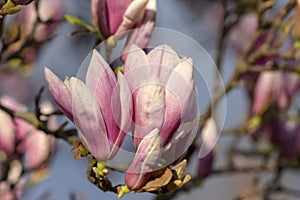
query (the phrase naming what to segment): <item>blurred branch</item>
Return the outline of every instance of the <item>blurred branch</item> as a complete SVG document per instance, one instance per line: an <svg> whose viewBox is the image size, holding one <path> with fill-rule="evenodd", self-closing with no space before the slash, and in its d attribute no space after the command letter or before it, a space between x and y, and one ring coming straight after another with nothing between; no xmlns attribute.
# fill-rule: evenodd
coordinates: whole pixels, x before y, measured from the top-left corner
<svg viewBox="0 0 300 200"><path fill-rule="evenodd" d="M40 91L36 98L35 103L36 107L34 112L16 111L14 111L8 108L2 104L0 102L0 109L7 113L10 117L14 118L18 118L23 120L34 126L36 128L40 130L49 135L52 135L57 138L62 139L73 145L77 144L80 140L78 136L77 131L76 129L72 129L66 130L64 129L67 124L67 122L63 123L58 129L54 131L49 129L47 126L47 121L42 121L40 118L41 115L49 117L49 115L44 115L40 110L39 106L39 102L42 90L40 90Z"/></svg>

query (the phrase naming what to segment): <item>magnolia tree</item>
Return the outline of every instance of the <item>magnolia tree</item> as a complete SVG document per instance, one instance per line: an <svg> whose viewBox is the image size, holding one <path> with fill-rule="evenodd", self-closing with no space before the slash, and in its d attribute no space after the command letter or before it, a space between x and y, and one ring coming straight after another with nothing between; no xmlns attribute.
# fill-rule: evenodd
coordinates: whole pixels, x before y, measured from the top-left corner
<svg viewBox="0 0 300 200"><path fill-rule="evenodd" d="M176 31L155 27L157 8L157 0L92 0L87 2L91 7L83 13L90 13L90 19L81 18L76 14L68 14L65 2L57 0L0 0L0 29L1 39L0 64L0 200L13 200L21 198L23 193L49 176L49 165L58 148L57 141L61 140L73 146L74 159L88 159L87 179L99 189L99 194L108 191L120 197L128 193L155 193L155 199L170 199L181 193L188 192L200 187L211 177L227 174L250 173L257 175L251 187L237 192L237 199L270 199L280 194L300 197L300 189L291 188L282 181L283 174L291 168L297 170L300 166L300 129L297 96L300 85L300 0L277 1L271 0L240 1L228 0L209 2L215 6L208 6L207 29L217 30L216 36L215 59L211 59L199 43ZM78 38L83 34L94 43L86 57L78 68L77 74L61 80L50 66L45 68L40 91L31 92L27 79L37 67L36 63L45 44L56 39L57 28L69 24L74 24L70 37ZM238 88L245 91L244 99L248 99L249 105L241 123L234 127L223 129L224 120L228 120L226 106L226 96ZM217 150L222 138L229 135L235 139L227 147L225 165L216 165L221 152ZM235 66L225 66L226 53L228 49L235 52ZM229 80L224 83L222 77L225 67L233 68ZM267 171L273 175L267 181L258 176ZM109 179L114 175L122 177L117 184ZM44 89L50 93L51 98L42 97ZM201 80L205 83L206 89L201 86ZM82 45L78 39L77 49ZM73 52L66 52L71 58ZM212 79L206 71L212 72ZM243 146L245 139L249 145Z"/></svg>

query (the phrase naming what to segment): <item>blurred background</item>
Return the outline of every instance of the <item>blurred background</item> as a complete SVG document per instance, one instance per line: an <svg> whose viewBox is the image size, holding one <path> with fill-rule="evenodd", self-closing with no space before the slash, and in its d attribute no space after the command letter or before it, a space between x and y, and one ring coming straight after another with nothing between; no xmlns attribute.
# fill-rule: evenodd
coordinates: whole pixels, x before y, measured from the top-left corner
<svg viewBox="0 0 300 200"><path fill-rule="evenodd" d="M223 19L222 3L218 1L192 0L157 0L157 16L156 26L173 30L185 34L203 46L214 61L218 50L218 40L221 23ZM50 165L50 173L48 178L38 184L26 188L20 200L59 199L72 199L71 194L75 194L77 200L102 199L117 199L116 194L101 191L87 180L86 171L88 163L87 159L73 160L74 153L69 150L73 147L63 141L59 141L57 152ZM95 40L90 34L78 34L70 37L70 33L77 27L67 22L62 22L55 33L55 38L45 44L42 48L35 64L35 70L26 77L27 86L32 93L21 97L11 91L11 95L28 105L34 106L32 98L45 83L43 73L44 66L50 67L62 80L65 76L75 76L80 65L83 60L93 47ZM261 186L270 180L272 172L257 173L253 172L247 173L227 173L212 175L207 178L198 186L189 191L179 193L174 199L220 199L224 200L235 199L242 193L252 188L255 181L259 176ZM226 95L227 110L225 118L224 130L236 127L243 122L249 112L249 104L246 92L243 88L236 88ZM226 41L225 49L223 50L224 56L222 63L222 76L224 83L228 82L234 70L239 55L230 41ZM91 18L89 1L83 0L64 0L65 12L89 22ZM237 137L226 135L219 138L216 148L216 157L214 165L217 169L227 164L229 147L235 142ZM295 190L300 189L300 174L298 170L290 169L284 175L282 181L286 186ZM148 193L134 194L130 193L121 198L126 199L155 199L155 195ZM124 174L115 172L110 178L115 185L123 181ZM187 172L194 175L197 170L197 160L189 164ZM238 145L246 149L253 144L246 136ZM276 195L273 199L300 199L300 197L285 195ZM281 0L275 5L274 12L287 1ZM200 102L202 97L206 100L210 97L198 90ZM51 99L47 90L43 95L43 99ZM210 64L204 61L201 66L204 70ZM250 162L237 157L237 162ZM217 112L225 112L223 107ZM214 87L212 82L208 87ZM204 112L200 110L201 115Z"/></svg>

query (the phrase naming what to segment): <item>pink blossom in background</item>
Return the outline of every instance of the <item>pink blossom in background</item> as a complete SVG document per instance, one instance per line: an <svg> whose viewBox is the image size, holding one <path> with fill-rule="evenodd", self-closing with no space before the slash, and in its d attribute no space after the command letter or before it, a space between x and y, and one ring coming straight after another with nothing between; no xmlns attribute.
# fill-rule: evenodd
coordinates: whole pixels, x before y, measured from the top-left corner
<svg viewBox="0 0 300 200"><path fill-rule="evenodd" d="M3 181L4 182L0 182L0 199L3 200L14 200L15 198L13 193L10 189L10 186L7 182Z"/></svg>
<svg viewBox="0 0 300 200"><path fill-rule="evenodd" d="M63 18L65 8L64 1L56 0L40 0L39 3L38 12L36 9L36 5L34 1L28 5L22 7L21 11L7 19L6 35L8 41L15 40L19 36L18 40L9 46L7 52L3 53L4 57L10 57L11 55L16 53L19 54L21 64L32 64L36 59L38 55L43 42L49 40L54 37L54 33L58 27L58 23L57 21ZM41 21L46 23L38 22L38 16ZM24 47L21 47L26 43L28 44ZM51 23L47 22L51 21ZM37 23L35 27L36 21Z"/></svg>
<svg viewBox="0 0 300 200"><path fill-rule="evenodd" d="M11 183L7 181L1 181L0 184L0 199L3 200L15 200L17 198L18 200L21 196L23 192L26 182L27 181L23 178L22 178L18 180L18 182L14 184L14 188L12 190L11 187Z"/></svg>
<svg viewBox="0 0 300 200"><path fill-rule="evenodd" d="M17 132L16 121L9 116L8 114L1 110L0 111L0 150L2 151L8 156L12 153L13 153L15 146L16 142ZM8 96L2 96L0 99L1 104L2 104L7 107L14 110L26 110L26 108L15 100L11 98Z"/></svg>
<svg viewBox="0 0 300 200"><path fill-rule="evenodd" d="M230 41L238 52L238 53L242 53L244 49L248 44L256 31L256 30L258 26L258 17L256 13L250 13L242 16L238 24L233 28L229 34L229 39Z"/></svg>
<svg viewBox="0 0 300 200"><path fill-rule="evenodd" d="M292 99L298 90L300 85L300 81L298 75L293 73L275 72L271 71L269 72L263 72L258 76L257 82L255 86L253 100L252 109L252 113L256 115L260 115L268 108L270 104L275 104L279 109L283 110L287 109Z"/></svg>
<svg viewBox="0 0 300 200"><path fill-rule="evenodd" d="M207 177L208 176L212 173L214 160L215 160L215 149L214 149L218 138L218 134L217 125L214 119L210 118L211 119L208 119L203 128L201 132L201 137L202 143L201 148L198 155L199 159L198 163L197 176L203 178Z"/></svg>
<svg viewBox="0 0 300 200"><path fill-rule="evenodd" d="M9 126L0 126L0 149L6 153L8 157L15 151L25 155L25 166L31 169L36 169L42 166L43 163L48 159L50 154L53 153L56 146L56 140L51 136L46 135L44 132L40 131L35 128L30 124L26 122L21 119L17 118L12 119L8 114L3 111L0 111L1 118L0 119L0 125L5 123ZM15 111L26 111L25 107L13 99L7 96L3 96L0 100L1 104ZM49 128L56 129L58 128L56 122L55 117L49 117L50 124ZM49 106L51 105L48 103L43 103L40 111L45 112L45 114L50 113ZM20 144L17 146L15 145Z"/></svg>
<svg viewBox="0 0 300 200"><path fill-rule="evenodd" d="M65 6L64 7L64 2L59 0L40 0L39 3L39 7L38 11L36 11L34 2L29 5L23 7L16 17L16 22L21 25L21 29L22 33L26 36L32 32L33 30L34 24L37 19L38 15L42 21L46 21L51 20L55 21L60 20L63 18ZM34 36L37 41L42 41L52 37L51 36L55 30L57 26L58 25L48 24L39 24L36 31Z"/></svg>
<svg viewBox="0 0 300 200"><path fill-rule="evenodd" d="M254 87L250 86L247 89L252 99L251 112L255 115L261 115L271 106L275 105L279 109L283 110L287 109L293 97L299 89L300 83L300 79L296 74L287 72L278 72L271 71L267 72L263 72L259 74L257 73L244 77L248 82L255 81ZM258 17L254 12L243 16L237 25L230 33L229 38L238 52L240 54L241 54L255 33L258 26ZM272 63L279 65L283 63L291 67L297 66L295 59L282 59L275 56L271 57L262 56L255 61L255 64L263 66ZM265 30L265 33L259 38L257 40L249 52L249 56L256 52L266 41L269 34L269 30ZM281 52L289 52L293 47L293 41L286 37L280 49ZM275 40L280 37L282 31L278 31Z"/></svg>
<svg viewBox="0 0 300 200"><path fill-rule="evenodd" d="M26 77L23 76L17 72L2 72L0 75L1 84L0 85L0 95L5 94L10 96L19 101L24 103L28 103L31 99L32 92L30 84L27 82Z"/></svg>
<svg viewBox="0 0 300 200"><path fill-rule="evenodd" d="M29 169L35 170L39 169L43 169L48 166L47 165L46 161L48 160L50 156L53 156L56 149L57 140L52 136L50 136L41 131L34 128L30 129L32 130L29 130L23 141L25 158L25 167ZM41 112L45 114L49 114L54 111L53 105L49 102L43 102L41 105ZM53 131L57 129L58 125L55 117L51 116L48 121L48 128Z"/></svg>

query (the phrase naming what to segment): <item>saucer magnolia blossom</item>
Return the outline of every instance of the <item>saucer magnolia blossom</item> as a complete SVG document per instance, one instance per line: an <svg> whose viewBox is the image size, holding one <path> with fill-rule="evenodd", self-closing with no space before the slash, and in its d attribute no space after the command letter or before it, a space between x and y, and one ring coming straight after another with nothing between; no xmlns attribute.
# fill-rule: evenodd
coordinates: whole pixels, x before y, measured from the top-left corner
<svg viewBox="0 0 300 200"><path fill-rule="evenodd" d="M181 137L177 131L182 124L188 121L192 121L195 119L197 110L195 107L193 71L193 63L192 59L178 56L174 50L166 45L162 45L155 48L146 55L144 51L136 46L132 47L125 62L124 73L130 87L132 93L133 103L133 119L134 123L133 128L134 143L137 148L137 151L130 167L125 176L125 181L128 187L134 190L140 189L147 181L151 177L151 172L157 169L159 160L164 153L167 153L168 144L175 140L173 136ZM182 139L172 144L183 150L187 143L181 143ZM186 130L179 131L182 133L189 134L188 127L185 127Z"/></svg>
<svg viewBox="0 0 300 200"><path fill-rule="evenodd" d="M117 78L109 66L99 53L95 50L86 58L81 67L88 70L85 77L85 83L75 77L67 78L63 82L52 72L45 67L45 78L50 92L54 100L65 115L75 124L84 143L89 151L98 159L103 161L113 159L122 143L127 132L132 124L133 128L134 144L137 149L132 162L125 176L125 182L130 189L139 190L149 179L153 171L158 169L160 159L170 164L180 157L191 143L195 130L194 126L200 122L196 120L197 108L193 77L193 63L192 59L178 56L173 49L166 45L155 47L147 56L141 48L133 45L126 60L124 68L124 75L119 72Z"/></svg>
<svg viewBox="0 0 300 200"><path fill-rule="evenodd" d="M130 29L139 28L134 30L130 35L124 50L125 53L129 50L132 44L134 44L142 48L146 48L150 39L153 28L155 24L156 16L156 0L124 0L120 1L116 0L92 0L91 3L92 20L95 27L100 31L102 35L105 39L111 36L119 40L122 39L128 35ZM125 61L126 57L126 53L122 56L122 60Z"/></svg>
<svg viewBox="0 0 300 200"><path fill-rule="evenodd" d="M55 150L56 146L56 141L54 137L46 135L45 133L37 129L30 124L25 121L21 119L17 118L12 119L8 114L0 110L0 151L4 152L8 157L16 151L24 156L24 163L25 167L29 169L36 170L41 168L46 167L45 162L49 157ZM0 99L1 104L15 111L26 111L26 107L21 104L15 100L8 96L2 96ZM49 102L41 104L41 111L46 114L53 112L52 106ZM56 119L51 116L48 121L48 128L54 130L58 129Z"/></svg>
<svg viewBox="0 0 300 200"><path fill-rule="evenodd" d="M135 28L135 26L139 26L149 20L150 20L147 16L147 12L151 11L156 12L156 0L124 0L120 1L116 0L92 0L91 3L92 18L94 26L98 28L105 38L106 38L112 35L118 34L125 31ZM155 21L155 16L153 16L152 21Z"/></svg>
<svg viewBox="0 0 300 200"><path fill-rule="evenodd" d="M133 104L133 119L135 123L133 127L134 131L134 143L137 147L143 138L155 128L159 128L163 146L167 144L181 123L188 118L195 118L195 112L189 112L194 104L194 97L193 62L191 58L179 57L173 49L166 45L162 45L155 48L146 55L143 50L136 46L132 47L128 55L124 68L124 74L132 92Z"/></svg>
<svg viewBox="0 0 300 200"><path fill-rule="evenodd" d="M130 126L130 110L131 104L130 92L124 77L121 73L118 73L118 79L107 63L95 49L83 62L82 66L88 66L85 83L75 77L67 78L63 82L52 72L47 68L45 68L45 78L50 92L54 100L62 111L75 125L79 129L79 133L84 143L91 153L98 159L103 161L112 159L121 145Z"/></svg>
<svg viewBox="0 0 300 200"><path fill-rule="evenodd" d="M269 72L262 72L259 76L255 87L252 108L252 113L258 115L262 115L269 106L271 104L275 105L278 109L284 110L288 107L292 98L294 97L300 86L300 83L298 75L292 73L276 72L271 71Z"/></svg>

